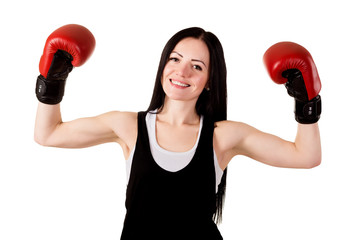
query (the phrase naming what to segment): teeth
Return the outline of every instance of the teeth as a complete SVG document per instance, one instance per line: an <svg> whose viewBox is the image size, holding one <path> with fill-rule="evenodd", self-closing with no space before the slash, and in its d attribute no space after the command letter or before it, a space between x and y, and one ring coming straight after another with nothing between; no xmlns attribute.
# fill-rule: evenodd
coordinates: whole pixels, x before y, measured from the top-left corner
<svg viewBox="0 0 360 240"><path fill-rule="evenodd" d="M184 84L180 82L173 80L171 80L172 83L179 86L184 87L188 87L191 85L185 84Z"/></svg>

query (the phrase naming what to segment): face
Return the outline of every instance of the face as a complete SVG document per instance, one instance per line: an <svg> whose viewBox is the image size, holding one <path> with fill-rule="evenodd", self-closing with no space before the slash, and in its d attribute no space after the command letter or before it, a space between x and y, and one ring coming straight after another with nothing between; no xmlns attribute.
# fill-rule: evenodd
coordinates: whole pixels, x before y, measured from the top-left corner
<svg viewBox="0 0 360 240"><path fill-rule="evenodd" d="M185 38L178 43L170 54L169 59L164 69L162 77L162 85L167 98L175 100L182 100L184 101L197 100L204 89L207 85L209 73L209 66L210 60L209 51L206 44L201 40L193 38Z"/></svg>

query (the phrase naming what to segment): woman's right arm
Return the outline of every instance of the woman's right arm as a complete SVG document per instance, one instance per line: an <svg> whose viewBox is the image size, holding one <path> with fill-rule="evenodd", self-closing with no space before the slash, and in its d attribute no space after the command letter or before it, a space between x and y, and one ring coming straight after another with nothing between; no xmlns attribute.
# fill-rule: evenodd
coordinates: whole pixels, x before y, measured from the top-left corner
<svg viewBox="0 0 360 240"><path fill-rule="evenodd" d="M110 112L94 117L82 118L67 122L62 121L60 109L60 103L64 95L65 83L69 74L74 67L78 67L85 63L92 53L95 46L95 38L89 30L82 26L74 24L69 24L56 29L47 39L39 65L40 74L37 79L36 88L36 95L39 101L36 119L34 138L40 145L67 148L82 148L109 142L117 142L122 146L125 157L129 154L130 150L135 144L137 133L137 113L115 112Z"/></svg>
<svg viewBox="0 0 360 240"><path fill-rule="evenodd" d="M137 132L137 113L123 112L114 111L99 115L94 117L82 118L67 122L62 121L60 109L60 104L51 105L39 103L36 117L35 126L34 138L36 142L44 146L48 146L66 148L83 148L109 142L117 142L122 146L125 155L135 144Z"/></svg>

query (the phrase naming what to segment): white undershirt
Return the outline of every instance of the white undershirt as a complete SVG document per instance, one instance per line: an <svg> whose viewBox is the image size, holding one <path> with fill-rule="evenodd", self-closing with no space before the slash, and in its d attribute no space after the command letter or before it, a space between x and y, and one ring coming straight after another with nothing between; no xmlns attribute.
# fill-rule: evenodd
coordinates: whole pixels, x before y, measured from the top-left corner
<svg viewBox="0 0 360 240"><path fill-rule="evenodd" d="M189 150L185 152L173 152L162 148L158 143L156 137L156 114L148 112L145 119L149 137L150 149L153 157L156 163L162 168L170 172L176 172L186 167L191 161L195 153L200 138L200 134L202 129L203 123L203 115L200 119L199 133L195 145ZM218 185L220 184L223 172L219 165L216 155L214 150L214 162L216 177L216 184L215 188L217 193ZM129 181L132 162L135 149L135 146L126 162L126 166L127 180ZM168 160L171 159L171 161Z"/></svg>

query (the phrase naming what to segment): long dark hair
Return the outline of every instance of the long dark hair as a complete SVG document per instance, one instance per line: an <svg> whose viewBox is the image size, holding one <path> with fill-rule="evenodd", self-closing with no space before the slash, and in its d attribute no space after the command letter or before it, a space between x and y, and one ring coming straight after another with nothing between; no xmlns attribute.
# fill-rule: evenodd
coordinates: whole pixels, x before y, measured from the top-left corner
<svg viewBox="0 0 360 240"><path fill-rule="evenodd" d="M171 53L179 41L180 42L183 38L191 37L202 40L208 47L210 55L210 68L208 84L208 90L204 89L197 100L196 107L197 114L210 118L215 122L225 120L227 119L227 90L226 81L227 73L225 60L222 46L218 38L212 33L197 27L192 27L180 31L170 38L163 50L158 69L152 98L147 111L152 111L158 108L158 114L163 109L165 98L165 94L161 83L163 71ZM218 187L218 191L216 195L216 211L213 218L216 223L221 223L222 211L225 197L227 169L225 169L220 183Z"/></svg>

